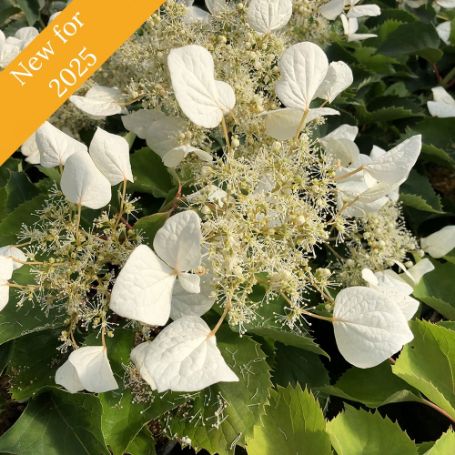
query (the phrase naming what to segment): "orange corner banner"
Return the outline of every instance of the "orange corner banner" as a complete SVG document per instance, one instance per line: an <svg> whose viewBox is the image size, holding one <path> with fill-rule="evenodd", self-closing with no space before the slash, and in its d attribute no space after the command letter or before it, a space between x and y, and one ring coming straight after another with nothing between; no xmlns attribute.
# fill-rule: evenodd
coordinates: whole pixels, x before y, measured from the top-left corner
<svg viewBox="0 0 455 455"><path fill-rule="evenodd" d="M106 61L164 2L164 0L132 0L128 2L121 0L73 0L22 52L16 59L0 72L1 127L0 132L0 165L2 164Z"/></svg>

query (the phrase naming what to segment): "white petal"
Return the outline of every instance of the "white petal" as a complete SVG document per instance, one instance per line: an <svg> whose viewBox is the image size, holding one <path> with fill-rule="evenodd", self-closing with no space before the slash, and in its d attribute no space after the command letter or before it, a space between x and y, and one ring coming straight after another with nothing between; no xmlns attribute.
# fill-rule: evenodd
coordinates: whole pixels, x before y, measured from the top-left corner
<svg viewBox="0 0 455 455"><path fill-rule="evenodd" d="M205 3L207 8L210 12L213 15L217 15L227 9L227 5L226 0L205 0Z"/></svg>
<svg viewBox="0 0 455 455"><path fill-rule="evenodd" d="M450 21L446 21L436 26L436 30L440 38L444 43L448 45L450 44L451 27L451 23Z"/></svg>
<svg viewBox="0 0 455 455"><path fill-rule="evenodd" d="M57 369L55 376L55 383L65 388L68 392L72 393L76 393L85 389L80 380L77 371L73 364L68 360Z"/></svg>
<svg viewBox="0 0 455 455"><path fill-rule="evenodd" d="M377 16L381 14L381 10L379 6L371 4L372 5L368 4L369 5L363 5L351 7L347 15L350 18L356 18L372 16Z"/></svg>
<svg viewBox="0 0 455 455"><path fill-rule="evenodd" d="M13 246L6 246L1 248L0 249L0 256L8 258L12 258L13 270L20 269L24 265L23 263L27 261L26 255L19 249ZM0 271L0 278L2 277L2 273ZM19 261L15 261L16 258Z"/></svg>
<svg viewBox="0 0 455 455"><path fill-rule="evenodd" d="M172 297L171 312L171 318L175 320L185 316L201 316L211 309L215 301L215 296L213 292L212 279L211 275L206 275L201 278L200 287L200 294L188 293L180 284L179 280L177 280Z"/></svg>
<svg viewBox="0 0 455 455"><path fill-rule="evenodd" d="M441 258L447 255L451 250L455 248L455 225L451 225L445 227L434 233L428 236L421 239L421 246L424 251L434 258Z"/></svg>
<svg viewBox="0 0 455 455"><path fill-rule="evenodd" d="M33 133L23 144L21 147L22 154L26 157L25 161L31 164L40 164L40 153L36 139L36 133Z"/></svg>
<svg viewBox="0 0 455 455"><path fill-rule="evenodd" d="M326 54L319 46L309 42L304 42L295 45L286 50L280 60L279 65L281 72L281 77L276 84L276 91L277 95L286 107L305 110L309 108L311 102L315 96L318 89L321 84L326 77L329 65Z"/></svg>
<svg viewBox="0 0 455 455"><path fill-rule="evenodd" d="M67 161L61 179L61 189L65 196L70 202L90 208L95 209L99 209L107 205L111 199L111 185L104 175L99 171L86 151L80 151L70 156Z"/></svg>
<svg viewBox="0 0 455 455"><path fill-rule="evenodd" d="M14 265L12 259L3 255L0 255L0 280L1 282L5 282L11 279L14 269Z"/></svg>
<svg viewBox="0 0 455 455"><path fill-rule="evenodd" d="M444 8L449 9L455 8L455 0L436 0L436 3L440 6Z"/></svg>
<svg viewBox="0 0 455 455"><path fill-rule="evenodd" d="M189 119L198 125L207 128L216 128L222 120L223 116L231 111L235 104L235 95L231 87L226 83L215 80L214 63L211 54L203 47L196 45L192 45L172 50L168 57L168 64L175 95L182 110Z"/></svg>
<svg viewBox="0 0 455 455"><path fill-rule="evenodd" d="M90 392L101 393L117 389L118 385L113 375L107 355L106 349L102 346L86 346L75 350L70 355L68 359L76 371L80 382L84 389Z"/></svg>
<svg viewBox="0 0 455 455"><path fill-rule="evenodd" d="M148 373L146 368L144 368L145 359L151 344L151 341L146 342L142 343L135 347L131 352L130 357L133 362L138 370L141 376L150 386L152 390L156 390L156 385L152 377Z"/></svg>
<svg viewBox="0 0 455 455"><path fill-rule="evenodd" d="M69 157L75 153L87 151L87 147L83 144L63 132L52 125L48 122L46 122L36 131L36 141L40 154L41 165L46 168L50 168L64 165Z"/></svg>
<svg viewBox="0 0 455 455"><path fill-rule="evenodd" d="M6 41L6 37L4 33L0 29L0 53Z"/></svg>
<svg viewBox="0 0 455 455"><path fill-rule="evenodd" d="M180 273L178 276L178 281L182 288L189 293L195 294L199 294L200 292L200 278L198 275L190 273Z"/></svg>
<svg viewBox="0 0 455 455"><path fill-rule="evenodd" d="M374 161L378 160L380 158L387 153L387 151L375 145L374 144L370 153L370 158Z"/></svg>
<svg viewBox="0 0 455 455"><path fill-rule="evenodd" d="M190 154L196 155L201 161L210 162L213 160L212 156L208 153L198 148L192 146L186 145L182 145L170 150L162 157L164 165L171 168L178 167L183 160Z"/></svg>
<svg viewBox="0 0 455 455"><path fill-rule="evenodd" d="M139 137L146 140L148 146L156 153L162 157L166 152L179 146L179 136L184 131L185 123L182 119L175 117L171 117L158 110L140 110L121 118L126 129L133 132Z"/></svg>
<svg viewBox="0 0 455 455"><path fill-rule="evenodd" d="M361 274L362 274L362 278L369 284L374 287L377 287L379 284L378 278L372 270L367 268L363 268Z"/></svg>
<svg viewBox="0 0 455 455"><path fill-rule="evenodd" d="M455 106L455 99L442 87L434 87L432 90L434 101L448 104L454 106Z"/></svg>
<svg viewBox="0 0 455 455"><path fill-rule="evenodd" d="M365 287L352 287L342 290L337 296L334 311L334 328L337 345L340 352L347 361L358 368L370 368L379 364L397 352L407 343L413 339L413 335L400 308L391 301L383 294L373 289Z"/></svg>
<svg viewBox="0 0 455 455"><path fill-rule="evenodd" d="M152 342L146 355L144 366L148 375L153 378L159 393L169 390L181 392L192 392L201 390L217 382L237 382L238 378L225 362L217 346L215 337L211 336L210 329L202 319L190 316L178 319L165 328Z"/></svg>
<svg viewBox="0 0 455 455"><path fill-rule="evenodd" d="M353 166L357 162L359 158L360 152L357 145L350 139L341 138L339 139L323 139L323 145L325 150L328 156L329 156L335 161L339 161L342 166L347 168Z"/></svg>
<svg viewBox="0 0 455 455"><path fill-rule="evenodd" d="M132 253L118 276L112 291L110 306L111 310L123 317L155 326L162 326L168 321L170 312L172 294L176 276L168 266L148 247L140 244Z"/></svg>
<svg viewBox="0 0 455 455"><path fill-rule="evenodd" d="M185 17L184 15L183 21L188 24L191 24L199 22L207 23L210 19L210 14L208 13L204 10L200 8L192 6L188 6L190 7L187 7Z"/></svg>
<svg viewBox="0 0 455 455"><path fill-rule="evenodd" d="M340 115L340 112L334 109L325 107L320 107L318 108L311 108L306 119L306 123L308 123L319 118L327 116Z"/></svg>
<svg viewBox="0 0 455 455"><path fill-rule="evenodd" d="M348 139L352 141L356 139L359 130L357 126L347 125L349 124L343 124L322 138L321 137L321 142L330 139Z"/></svg>
<svg viewBox="0 0 455 455"><path fill-rule="evenodd" d="M78 96L74 95L70 97L70 101L78 108L82 111L96 118L102 118L126 112L125 109L121 104L124 100L122 93L118 88L112 88L98 85L94 85L84 96Z"/></svg>
<svg viewBox="0 0 455 455"><path fill-rule="evenodd" d="M10 41L10 38L8 38L6 43L3 46L0 51L0 67L6 67L10 63L20 54L21 50L21 45L20 41L16 43Z"/></svg>
<svg viewBox="0 0 455 455"><path fill-rule="evenodd" d="M269 33L283 28L289 21L292 15L292 0L250 0L247 12L247 22L252 28L261 33Z"/></svg>
<svg viewBox="0 0 455 455"><path fill-rule="evenodd" d="M90 145L89 152L92 159L97 167L109 181L111 185L116 185L125 180L134 182L130 161L129 146L127 141L123 137L109 133L98 127Z"/></svg>
<svg viewBox="0 0 455 455"><path fill-rule="evenodd" d="M10 289L7 282L0 280L0 311L4 309L8 303L9 301L9 289Z"/></svg>
<svg viewBox="0 0 455 455"><path fill-rule="evenodd" d="M293 138L297 134L297 130L301 122L304 112L299 109L294 109L286 108L284 109L279 109L274 111L270 111L264 114L265 118L265 122L266 134L273 138L281 141Z"/></svg>
<svg viewBox="0 0 455 455"><path fill-rule="evenodd" d="M171 217L166 221L162 228L159 229L155 236L153 244L154 249L158 256L172 268L179 272L189 271L198 267L201 261L201 242L202 238L201 231L201 220L195 211L187 210Z"/></svg>
<svg viewBox="0 0 455 455"><path fill-rule="evenodd" d="M351 69L344 61L331 62L326 76L316 93L316 97L321 98L331 103L339 94L353 84L353 74Z"/></svg>
<svg viewBox="0 0 455 455"><path fill-rule="evenodd" d="M337 17L341 15L344 9L344 0L332 0L327 3L326 3L321 6L320 7L318 11L322 16L329 20L333 20L337 18Z"/></svg>
<svg viewBox="0 0 455 455"><path fill-rule="evenodd" d="M428 109L430 113L433 117L446 118L450 118L455 117L455 105L451 105L444 103L436 102L432 101L428 101L427 104Z"/></svg>
<svg viewBox="0 0 455 455"><path fill-rule="evenodd" d="M430 272L434 270L434 266L428 258L424 258L417 263L412 267L408 269L406 274L411 280L407 280L409 284L413 286L417 285L425 274ZM403 279L406 277L402 274Z"/></svg>
<svg viewBox="0 0 455 455"><path fill-rule="evenodd" d="M401 184L406 180L412 168L419 157L422 145L422 138L420 134L407 139L373 162L366 167L367 172L379 181L392 184Z"/></svg>
<svg viewBox="0 0 455 455"><path fill-rule="evenodd" d="M34 38L38 36L39 32L36 28L32 27L23 27L18 30L15 34L16 38L22 41L23 45L23 47L27 46Z"/></svg>

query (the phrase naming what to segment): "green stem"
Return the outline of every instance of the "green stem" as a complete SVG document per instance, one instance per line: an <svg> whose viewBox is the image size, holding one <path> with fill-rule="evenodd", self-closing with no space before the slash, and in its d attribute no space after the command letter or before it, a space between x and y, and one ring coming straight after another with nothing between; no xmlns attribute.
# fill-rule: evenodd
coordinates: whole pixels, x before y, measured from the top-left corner
<svg viewBox="0 0 455 455"><path fill-rule="evenodd" d="M441 84L441 85L445 87L446 86L451 82L454 77L455 79L455 67L449 71L449 73L442 79Z"/></svg>

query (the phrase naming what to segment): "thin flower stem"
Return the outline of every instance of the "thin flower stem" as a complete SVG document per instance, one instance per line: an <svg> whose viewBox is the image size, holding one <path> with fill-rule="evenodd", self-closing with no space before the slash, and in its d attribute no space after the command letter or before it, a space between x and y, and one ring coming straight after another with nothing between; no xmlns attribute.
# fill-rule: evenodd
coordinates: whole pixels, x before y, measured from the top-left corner
<svg viewBox="0 0 455 455"><path fill-rule="evenodd" d="M335 181L338 182L346 179L364 170L364 166L362 165L352 171L345 174L341 176L335 178Z"/></svg>
<svg viewBox="0 0 455 455"><path fill-rule="evenodd" d="M33 242L29 241L28 242L20 243L22 244L12 245L12 247L19 248L27 246L31 244Z"/></svg>
<svg viewBox="0 0 455 455"><path fill-rule="evenodd" d="M217 323L210 333L208 337L215 336L217 332L221 326L223 322L227 316L232 306L231 301L231 299L229 298L225 306L224 311L222 315Z"/></svg>
<svg viewBox="0 0 455 455"><path fill-rule="evenodd" d="M79 231L80 224L81 220L81 214L82 206L80 203L77 205L76 224L76 231L75 233L77 246L78 245L80 244Z"/></svg>
<svg viewBox="0 0 455 455"><path fill-rule="evenodd" d="M115 230L122 218L125 206L126 195L127 187L127 180L125 179L123 180L121 198L119 211L114 227Z"/></svg>
<svg viewBox="0 0 455 455"><path fill-rule="evenodd" d="M231 145L229 137L229 134L226 122L224 115L221 122L224 136L227 146L229 150L231 149Z"/></svg>
<svg viewBox="0 0 455 455"><path fill-rule="evenodd" d="M452 424L455 424L455 419L450 416L447 412L438 406L434 403L424 398L423 397L421 403L424 404L433 409L439 413L444 416L452 422Z"/></svg>
<svg viewBox="0 0 455 455"><path fill-rule="evenodd" d="M446 76L442 79L441 83L443 86L447 86L455 76L455 67L453 68L452 68Z"/></svg>
<svg viewBox="0 0 455 455"><path fill-rule="evenodd" d="M9 282L5 285L11 288L18 289L35 289L40 287L37 285L22 285L15 283L13 283Z"/></svg>
<svg viewBox="0 0 455 455"><path fill-rule="evenodd" d="M310 317L328 322L333 323L334 319L332 318L319 315L315 314L305 310L301 310L301 313L305 315Z"/></svg>
<svg viewBox="0 0 455 455"><path fill-rule="evenodd" d="M304 127L306 122L306 120L310 111L308 107L304 112L301 119L297 129L296 134L294 138L296 141L299 137L300 133Z"/></svg>

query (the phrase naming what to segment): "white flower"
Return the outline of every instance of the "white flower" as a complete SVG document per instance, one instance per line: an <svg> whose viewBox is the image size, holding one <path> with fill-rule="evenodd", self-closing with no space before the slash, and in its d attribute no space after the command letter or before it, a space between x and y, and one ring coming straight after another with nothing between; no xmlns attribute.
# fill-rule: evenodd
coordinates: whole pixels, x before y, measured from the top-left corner
<svg viewBox="0 0 455 455"><path fill-rule="evenodd" d="M83 96L72 95L69 100L79 109L90 116L96 119L102 119L108 116L124 113L126 113L126 109L123 105L124 101L124 96L118 88L113 88L97 85L95 85Z"/></svg>
<svg viewBox="0 0 455 455"><path fill-rule="evenodd" d="M358 133L358 127L344 124L319 140L323 146L326 153L334 162L339 163L342 167L349 168L359 161L360 152L358 147L354 141Z"/></svg>
<svg viewBox="0 0 455 455"><path fill-rule="evenodd" d="M0 256L0 311L4 309L7 304L9 300L9 287L8 282L11 278L14 270L13 266L13 262L11 258L8 258L4 256Z"/></svg>
<svg viewBox="0 0 455 455"><path fill-rule="evenodd" d="M377 34L359 34L357 33L359 26L358 19L355 17L348 17L342 13L341 18L344 33L347 37L348 42L359 41L371 38L377 37Z"/></svg>
<svg viewBox="0 0 455 455"><path fill-rule="evenodd" d="M171 150L180 146L179 138L185 127L185 121L179 118L168 116L158 110L148 110L142 109L122 117L123 124L127 130L132 132L142 139L146 140L147 145L162 158L167 153Z"/></svg>
<svg viewBox="0 0 455 455"><path fill-rule="evenodd" d="M433 117L448 118L455 117L455 99L442 87L436 87L432 89L434 101L428 101L427 106L430 113Z"/></svg>
<svg viewBox="0 0 455 455"><path fill-rule="evenodd" d="M440 38L444 43L448 45L450 44L451 27L451 23L450 21L446 21L439 24L436 28L436 30Z"/></svg>
<svg viewBox="0 0 455 455"><path fill-rule="evenodd" d="M107 355L106 349L102 346L86 346L75 350L70 355L65 363L56 371L55 378L55 382L63 387L71 393L75 393L84 390L95 393L102 393L117 389L118 385L113 375Z"/></svg>
<svg viewBox="0 0 455 455"><path fill-rule="evenodd" d="M145 245L138 246L131 255L119 275L113 288L110 304L110 308L119 315L128 319L137 320L150 325L164 325L169 320L172 296L177 277L181 286L189 293L200 293L200 279L198 275L188 272L200 266L201 260L201 231L199 215L192 211L185 211L168 219L164 225L156 234L153 244L155 252Z"/></svg>
<svg viewBox="0 0 455 455"><path fill-rule="evenodd" d="M328 115L338 115L338 111L328 108L310 108L311 102L317 98L322 98L329 102L333 101L341 92L352 84L352 72L348 66L342 62L333 62L329 65L327 56L319 46L309 42L303 42L290 47L284 53L279 62L281 76L276 85L276 92L278 97L287 108L266 113L266 133L278 140L289 139L299 133L306 123L318 117Z"/></svg>
<svg viewBox="0 0 455 455"><path fill-rule="evenodd" d="M144 343L136 347L131 353L131 357L144 380L148 382L152 389L156 389L159 393L169 390L179 392L191 392L198 391L218 382L237 382L239 379L226 363L216 345L216 339L208 326L201 318L191 316L178 319L165 328L153 341Z"/></svg>
<svg viewBox="0 0 455 455"><path fill-rule="evenodd" d="M409 320L414 316L418 309L419 305L419 301L411 297L414 288L400 278L400 276L392 270L387 270L375 273L368 269L362 269L362 276L371 288L375 289L380 292L394 304L398 306L407 320Z"/></svg>
<svg viewBox="0 0 455 455"><path fill-rule="evenodd" d="M455 248L455 225L446 226L430 235L421 239L420 241L422 249L427 253L434 258L441 258L447 255L451 251Z"/></svg>
<svg viewBox="0 0 455 455"><path fill-rule="evenodd" d="M210 185L206 187L187 196L186 198L188 202L197 204L203 202L208 201L217 205L218 207L223 208L227 197L227 192L220 188L214 185Z"/></svg>
<svg viewBox="0 0 455 455"><path fill-rule="evenodd" d="M428 258L424 258L408 269L404 268L400 263L396 263L403 269L404 273L399 275L401 279L405 281L413 287L417 285L425 274L430 272L435 269L433 264Z"/></svg>
<svg viewBox="0 0 455 455"><path fill-rule="evenodd" d="M81 143L58 129L46 121L36 132L36 143L40 153L40 157L41 165L46 168L60 167L64 166L69 157L75 153L88 151L86 145Z"/></svg>
<svg viewBox="0 0 455 455"><path fill-rule="evenodd" d="M21 268L27 260L26 256L19 248L12 246L6 246L0 248L0 256L12 259L13 263L13 270L17 270Z"/></svg>
<svg viewBox="0 0 455 455"><path fill-rule="evenodd" d="M37 29L33 27L23 27L18 30L15 34L16 35L6 38L3 32L0 29L0 68L5 67L15 59L20 53L39 33Z"/></svg>
<svg viewBox="0 0 455 455"><path fill-rule="evenodd" d="M409 328L407 320L400 307L380 291L366 287L357 286L344 289L337 295L333 315L333 322L336 342L342 356L350 363L359 368L370 368L376 366L403 348L403 345L413 340L413 334Z"/></svg>
<svg viewBox="0 0 455 455"><path fill-rule="evenodd" d="M189 145L182 145L169 150L162 158L164 165L170 168L174 168L178 167L183 160L189 155L193 155L202 161L208 162L212 162L213 159L211 154L200 149Z"/></svg>
<svg viewBox="0 0 455 455"><path fill-rule="evenodd" d="M36 133L33 133L23 144L21 147L22 154L26 157L25 161L31 164L40 164L40 153L36 139Z"/></svg>
<svg viewBox="0 0 455 455"><path fill-rule="evenodd" d="M132 173L130 161L129 146L128 142L123 137L109 133L98 127L90 145L89 152L92 159L96 166L109 181L112 186L116 185L124 181L134 182L134 178Z"/></svg>
<svg viewBox="0 0 455 455"><path fill-rule="evenodd" d="M216 80L213 59L209 51L199 45L191 45L172 50L168 57L168 65L175 94L181 109L190 120L197 125L207 128L215 128L220 124L224 116L233 110L235 103L235 95L231 86L224 82Z"/></svg>
<svg viewBox="0 0 455 455"><path fill-rule="evenodd" d="M377 16L381 14L379 6L373 4L359 5L360 0L331 0L319 8L319 13L329 20L334 20L346 10L348 17L357 18L368 16Z"/></svg>
<svg viewBox="0 0 455 455"><path fill-rule="evenodd" d="M290 21L292 14L292 0L250 0L247 11L247 22L253 29L261 33L271 33L284 27Z"/></svg>
<svg viewBox="0 0 455 455"><path fill-rule="evenodd" d="M86 151L79 151L70 156L67 161L61 179L61 189L66 198L71 202L78 205L94 209L99 209L107 205L111 199L111 186L109 181L98 169L89 155Z"/></svg>

